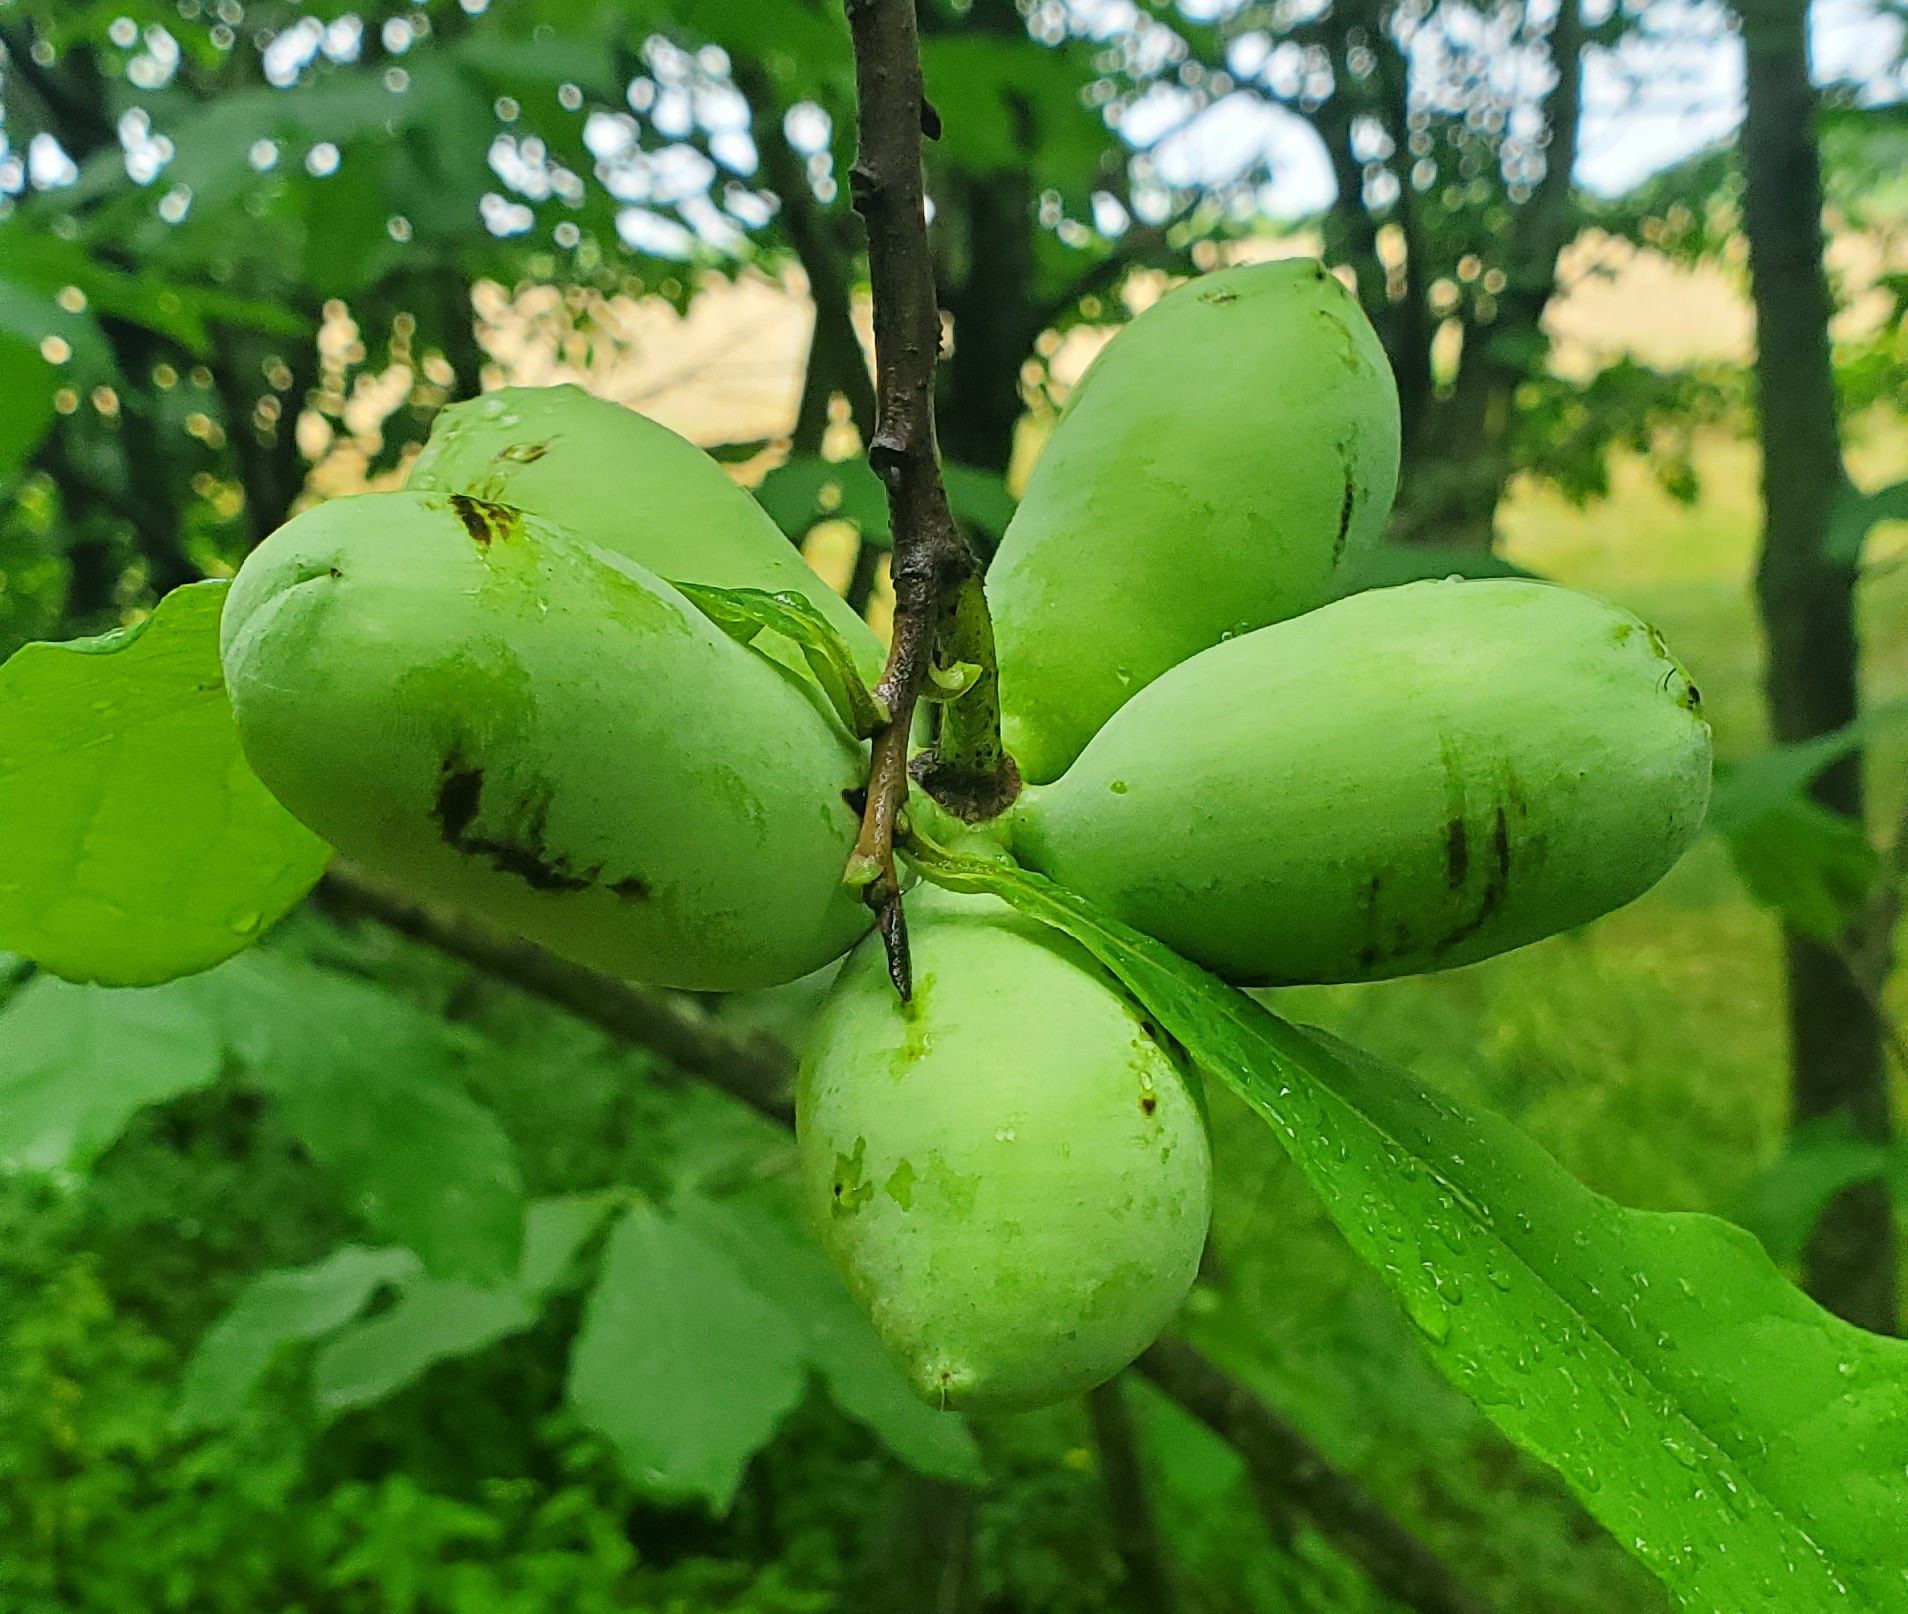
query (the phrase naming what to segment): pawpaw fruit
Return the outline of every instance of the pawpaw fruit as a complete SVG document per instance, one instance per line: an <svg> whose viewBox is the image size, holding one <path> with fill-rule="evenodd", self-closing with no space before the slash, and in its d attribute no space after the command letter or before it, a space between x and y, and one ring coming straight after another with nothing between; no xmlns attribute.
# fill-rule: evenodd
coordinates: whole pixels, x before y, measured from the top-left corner
<svg viewBox="0 0 1908 1614"><path fill-rule="evenodd" d="M1368 592L1206 650L1160 679L1118 712L1059 781L1025 793L1008 826L1019 859L1239 985L1363 980L1462 965L1588 921L1637 897L1667 871L1701 827L1710 784L1711 740L1694 685L1654 631L1630 615L1580 593L1529 580L1446 580Z"/></svg>
<svg viewBox="0 0 1908 1614"><path fill-rule="evenodd" d="M921 889L908 900L915 994L905 1005L891 986L878 937L851 954L812 1031L800 1072L797 1123L803 1189L825 1248L921 1396L937 1407L1003 1411L1035 1407L1079 1393L1117 1372L1158 1334L1195 1279L1210 1212L1210 1154L1199 1105L1174 1056L1106 974L1076 945L992 899Z"/></svg>
<svg viewBox="0 0 1908 1614"><path fill-rule="evenodd" d="M657 421L571 385L505 388L442 410L406 484L410 491L463 494L527 511L622 554L670 582L800 593L820 609L848 644L866 680L872 684L883 670L884 652L879 640L848 604L819 578L751 495L733 481L709 455Z"/></svg>
<svg viewBox="0 0 1908 1614"><path fill-rule="evenodd" d="M249 556L233 585L222 618L223 663L243 749L256 773L286 807L340 851L413 891L463 904L570 959L614 974L677 987L730 990L787 982L842 954L868 926L867 912L841 884L858 819L845 797L866 779L866 747L851 740L812 683L720 632L678 592L638 564L519 511L467 497L399 492L335 500L298 515Z"/></svg>
<svg viewBox="0 0 1908 1614"><path fill-rule="evenodd" d="M1386 524L1398 474L1399 418L1395 385L1384 351L1354 296L1320 264L1309 258L1235 267L1185 283L1138 316L1101 351L1066 402L987 576L999 655L1004 738L1027 780L1056 779L1118 707L1167 670L1214 643L1324 605Z"/></svg>

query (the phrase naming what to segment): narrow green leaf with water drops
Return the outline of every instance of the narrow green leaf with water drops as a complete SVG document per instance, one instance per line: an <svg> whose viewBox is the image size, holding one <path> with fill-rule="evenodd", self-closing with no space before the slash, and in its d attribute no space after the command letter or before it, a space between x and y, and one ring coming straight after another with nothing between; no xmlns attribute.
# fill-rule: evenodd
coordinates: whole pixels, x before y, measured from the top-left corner
<svg viewBox="0 0 1908 1614"><path fill-rule="evenodd" d="M1270 1123L1346 1238L1398 1296L1437 1365L1512 1441L1559 1470L1590 1512L1665 1582L1684 1608L1712 1614L1790 1614L1908 1606L1908 1343L1871 1335L1829 1315L1786 1281L1750 1234L1710 1216L1632 1212L1586 1189L1511 1125L1427 1090L1405 1073L1324 1036L1296 1028L1153 941L1037 875L923 848L917 863L930 878L957 889L988 891L1078 940L1115 973L1195 1059Z"/></svg>
<svg viewBox="0 0 1908 1614"><path fill-rule="evenodd" d="M0 949L14 950L67 980L142 987L207 969L248 947L316 883L331 852L272 798L245 763L229 711L219 657L219 617L227 587L212 582L175 589L141 625L96 639L26 645L0 668Z"/></svg>
<svg viewBox="0 0 1908 1614"><path fill-rule="evenodd" d="M857 738L868 738L888 721L887 708L863 685L852 651L825 616L809 601L794 591L771 592L752 588L721 588L678 581L673 585L722 631L740 643L752 643L766 630L792 641L845 727Z"/></svg>

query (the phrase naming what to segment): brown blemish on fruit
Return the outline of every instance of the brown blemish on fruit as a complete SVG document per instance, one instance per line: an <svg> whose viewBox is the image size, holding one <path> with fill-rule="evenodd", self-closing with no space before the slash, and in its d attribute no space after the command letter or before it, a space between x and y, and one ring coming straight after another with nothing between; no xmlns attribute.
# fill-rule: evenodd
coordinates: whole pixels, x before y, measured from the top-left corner
<svg viewBox="0 0 1908 1614"><path fill-rule="evenodd" d="M452 494L449 498L450 507L472 539L480 548L488 549L493 541L507 541L519 532L521 523L520 513L508 506L476 498L466 494Z"/></svg>
<svg viewBox="0 0 1908 1614"><path fill-rule="evenodd" d="M651 896L651 889L647 882L636 876L629 876L612 883L608 889L614 894L623 899L633 901L645 901Z"/></svg>
<svg viewBox="0 0 1908 1614"><path fill-rule="evenodd" d="M1350 468L1345 466L1343 492L1333 550L1333 566L1338 566L1346 546L1355 503L1355 483Z"/></svg>
<svg viewBox="0 0 1908 1614"><path fill-rule="evenodd" d="M1431 945L1432 956L1442 956L1473 936L1502 909L1508 893L1512 856L1506 806L1501 802L1495 807L1489 854L1488 874L1477 910L1472 916ZM1513 803L1522 808L1521 800Z"/></svg>
<svg viewBox="0 0 1908 1614"><path fill-rule="evenodd" d="M439 788L432 811L445 844L465 855L487 858L496 870L521 879L534 890L575 892L590 889L600 878L601 868L576 871L562 857L551 855L543 840L549 805L547 795L530 802L521 833L505 838L472 832L482 808L485 779L483 767L471 765L456 751L444 760Z"/></svg>
<svg viewBox="0 0 1908 1614"><path fill-rule="evenodd" d="M1142 1114L1150 1118L1156 1111L1158 1104L1158 1099L1156 1095L1148 1093L1142 1095L1139 1100L1139 1107Z"/></svg>
<svg viewBox="0 0 1908 1614"><path fill-rule="evenodd" d="M1380 922L1378 904L1382 881L1382 875L1373 874L1366 883L1362 904L1366 939L1357 956L1360 968L1368 970L1376 964L1381 952L1379 941Z"/></svg>
<svg viewBox="0 0 1908 1614"><path fill-rule="evenodd" d="M1454 816L1447 825L1446 844L1446 871L1448 884L1454 890L1461 888L1465 882L1469 866L1469 851L1467 827L1462 816Z"/></svg>

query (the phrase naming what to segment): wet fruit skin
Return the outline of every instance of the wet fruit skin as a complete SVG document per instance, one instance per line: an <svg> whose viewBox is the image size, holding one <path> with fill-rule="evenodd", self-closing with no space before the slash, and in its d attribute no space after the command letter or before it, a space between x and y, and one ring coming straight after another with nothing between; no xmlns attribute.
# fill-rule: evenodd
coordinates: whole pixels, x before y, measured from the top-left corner
<svg viewBox="0 0 1908 1614"><path fill-rule="evenodd" d="M1156 1337L1195 1279L1210 1211L1210 1157L1203 1121L1185 1076L1126 999L1083 952L1052 930L1015 917L998 901L920 889L908 900L915 973L914 1003L903 1006L889 983L878 937L852 953L816 1024L802 1065L797 1118L803 1189L826 1249L923 1398L940 1407L1006 1411L1043 1405L1083 1391L1115 1373Z"/></svg>
<svg viewBox="0 0 1908 1614"><path fill-rule="evenodd" d="M637 564L512 509L467 498L404 492L334 500L298 516L252 553L233 585L221 623L225 674L246 758L277 799L338 850L413 891L464 905L568 958L618 975L686 988L736 990L792 980L845 951L867 927L867 912L840 884L858 819L842 796L866 778L866 750L840 728L812 683L723 635L676 591Z"/></svg>
<svg viewBox="0 0 1908 1614"><path fill-rule="evenodd" d="M814 573L749 493L734 482L708 454L658 422L570 385L507 388L449 406L440 414L406 484L412 492L460 493L527 511L630 558L667 581L800 592L819 608L849 644L867 681L878 679L884 660L882 645L858 615Z"/></svg>
<svg viewBox="0 0 1908 1614"><path fill-rule="evenodd" d="M1038 461L987 578L1000 660L1005 741L1028 781L1056 779L1119 706L1171 667L1223 639L1314 609L1335 596L1338 578L1382 532L1398 478L1399 422L1395 385L1380 343L1352 293L1309 258L1242 266L1204 276L1170 292L1115 336L1074 389Z"/></svg>
<svg viewBox="0 0 1908 1614"><path fill-rule="evenodd" d="M1236 984L1362 981L1465 964L1582 923L1634 899L1666 872L1701 827L1710 783L1710 737L1694 687L1654 631L1626 613L1574 591L1526 580L1428 582L1372 591L1210 649L1152 685L1115 716L1060 781L1023 796L1010 827L1017 856Z"/></svg>

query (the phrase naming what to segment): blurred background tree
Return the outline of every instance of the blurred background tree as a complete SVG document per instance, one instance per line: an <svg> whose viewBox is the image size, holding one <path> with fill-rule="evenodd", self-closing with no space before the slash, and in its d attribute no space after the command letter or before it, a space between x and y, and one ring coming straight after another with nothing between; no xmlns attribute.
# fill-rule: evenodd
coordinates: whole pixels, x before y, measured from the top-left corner
<svg viewBox="0 0 1908 1614"><path fill-rule="evenodd" d="M336 885L243 968L153 995L75 990L10 969L0 1019L0 1330L0 1603L25 1610L946 1610L1506 1608L1658 1611L1664 1594L1428 1369L1405 1318L1361 1272L1258 1129L1223 1100L1213 1114L1224 1185L1208 1267L1178 1330L1296 1428L1445 1579L1390 1576L1329 1497L1290 1488L1141 1375L1087 1405L965 1428L899 1399L785 1215L783 1134L664 1058L374 921ZM1399 376L1407 465L1383 580L1518 565L1605 593L1659 621L1698 673L1731 763L1708 841L1657 894L1585 932L1442 978L1286 994L1286 1010L1330 1025L1512 1115L1591 1183L1630 1203L1734 1213L1837 1310L1893 1329L1901 981L1890 970L1902 881L1908 610L1900 561L1908 251L1899 30L1877 13L1808 72L1802 5L1747 12L1749 127L1700 104L1739 49L1728 12L1662 0L1614 5L923 0L924 63L942 125L928 175L948 343L940 415L955 504L985 552L1081 365L1170 279L1253 254L1318 249L1357 288ZM0 0L0 648L121 625L181 581L227 573L302 500L399 478L441 404L510 378L575 377L624 398L647 339L749 295L803 332L771 409L703 409L700 433L855 601L880 619L886 520L856 450L872 423L859 229L846 203L854 86L839 10L806 0L104 0ZM1612 283L1630 299L1689 285L1763 319L1760 375L1741 344L1585 342L1582 313ZM813 995L794 989L719 1004L663 1003L728 1063L798 1036ZM1680 140L1615 184L1582 184L1594 132L1623 128ZM1767 438L1761 665L1748 584L1758 528L1748 438ZM722 351L745 365L768 338L740 326Z"/></svg>

